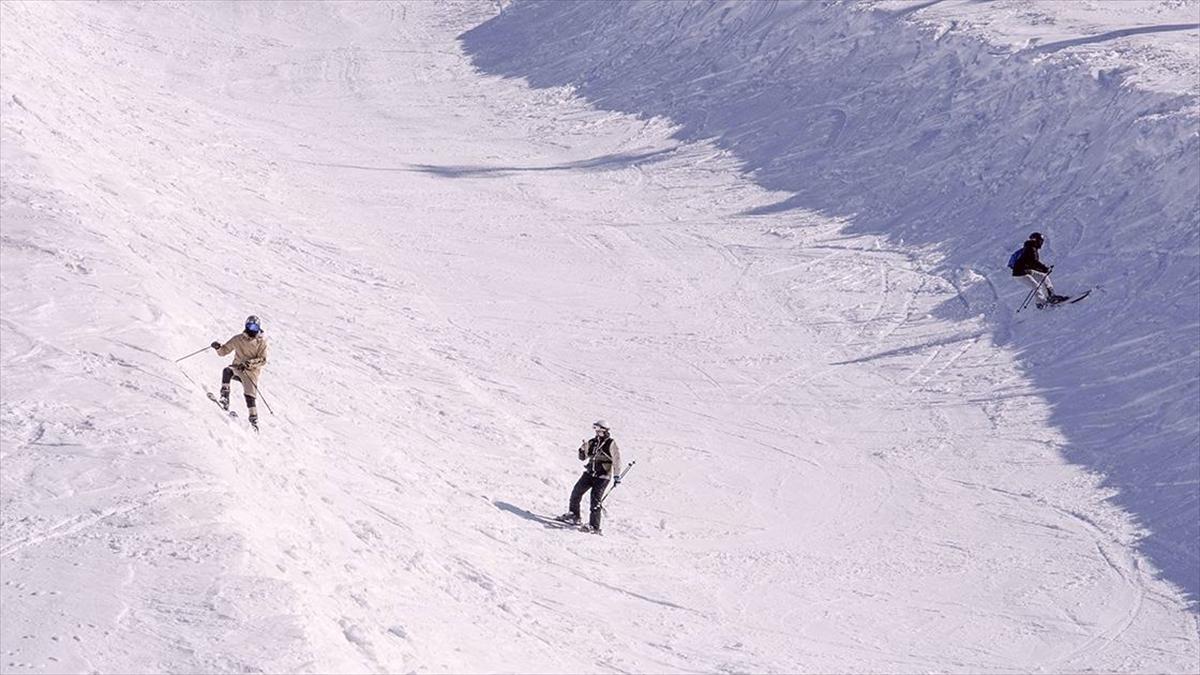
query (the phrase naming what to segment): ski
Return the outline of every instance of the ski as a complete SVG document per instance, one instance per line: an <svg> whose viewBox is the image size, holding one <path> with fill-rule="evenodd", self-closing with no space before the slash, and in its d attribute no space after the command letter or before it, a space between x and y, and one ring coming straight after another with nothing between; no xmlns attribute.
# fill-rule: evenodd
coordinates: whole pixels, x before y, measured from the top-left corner
<svg viewBox="0 0 1200 675"><path fill-rule="evenodd" d="M589 524L576 519L565 516L558 516L552 519L553 525L547 524L548 528L556 526L560 529L576 529L582 532L597 534L602 534L601 530L592 528Z"/></svg>
<svg viewBox="0 0 1200 675"><path fill-rule="evenodd" d="M238 416L236 411L230 410L226 407L216 395L210 392L206 392L209 399L215 403L220 407L227 412L229 416L233 418L237 418Z"/></svg>
<svg viewBox="0 0 1200 675"><path fill-rule="evenodd" d="M497 506L503 510L517 515L529 521L539 524L547 529L587 532L602 536L602 532L598 530L594 531L584 522L575 519L566 514L558 516L551 516L523 509L497 501Z"/></svg>
<svg viewBox="0 0 1200 675"><path fill-rule="evenodd" d="M1082 293L1074 296L1069 296L1064 300L1054 303L1048 303L1047 306L1052 307L1067 304L1074 304L1084 299L1090 295L1092 289L1088 289Z"/></svg>
<svg viewBox="0 0 1200 675"><path fill-rule="evenodd" d="M580 521L561 516L550 518L533 514L543 521L543 523L546 527L551 529L572 530L600 535L603 533L599 530L594 530L586 523L581 523Z"/></svg>
<svg viewBox="0 0 1200 675"><path fill-rule="evenodd" d="M582 532L596 534L602 534L601 530L592 528L588 523L582 523L576 519L570 518L564 515L553 518L553 523L560 529L576 529Z"/></svg>

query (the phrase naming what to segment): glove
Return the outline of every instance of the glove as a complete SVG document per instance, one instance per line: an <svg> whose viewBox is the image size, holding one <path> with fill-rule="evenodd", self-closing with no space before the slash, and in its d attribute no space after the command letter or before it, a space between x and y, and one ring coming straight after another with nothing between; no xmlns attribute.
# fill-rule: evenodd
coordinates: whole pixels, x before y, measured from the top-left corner
<svg viewBox="0 0 1200 675"><path fill-rule="evenodd" d="M617 474L614 478L613 482L614 486L619 485L621 482L621 477Z"/></svg>
<svg viewBox="0 0 1200 675"><path fill-rule="evenodd" d="M240 364L234 363L236 364L231 364L231 368L235 371L239 372L243 370L245 366L244 364Z"/></svg>
<svg viewBox="0 0 1200 675"><path fill-rule="evenodd" d="M1055 266L1051 265L1047 267L1049 271L1048 273L1053 271Z"/></svg>
<svg viewBox="0 0 1200 675"><path fill-rule="evenodd" d="M216 341L213 341L210 346L214 349L218 349L221 347L221 343Z"/></svg>

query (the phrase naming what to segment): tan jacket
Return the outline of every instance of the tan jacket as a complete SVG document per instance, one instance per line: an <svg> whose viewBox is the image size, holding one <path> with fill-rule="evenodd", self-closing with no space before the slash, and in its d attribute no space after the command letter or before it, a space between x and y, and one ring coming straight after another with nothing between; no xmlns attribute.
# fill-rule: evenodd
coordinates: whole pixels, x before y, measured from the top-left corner
<svg viewBox="0 0 1200 675"><path fill-rule="evenodd" d="M596 476L602 478L611 478L615 475L619 474L621 465L619 448L615 440L610 435L603 438L597 437L585 440L579 449L579 459L586 462L586 470Z"/></svg>
<svg viewBox="0 0 1200 675"><path fill-rule="evenodd" d="M217 351L218 355L223 356L232 352L236 355L233 361L233 366L242 366L241 370L235 369L235 373L242 382L247 395L255 395L261 371L267 362L268 345L263 334L251 337L244 333L239 333L228 340Z"/></svg>

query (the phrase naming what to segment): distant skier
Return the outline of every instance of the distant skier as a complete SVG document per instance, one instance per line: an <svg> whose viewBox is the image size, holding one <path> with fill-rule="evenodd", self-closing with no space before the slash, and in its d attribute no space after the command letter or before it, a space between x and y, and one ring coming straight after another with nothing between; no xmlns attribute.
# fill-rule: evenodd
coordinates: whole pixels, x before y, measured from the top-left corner
<svg viewBox="0 0 1200 675"><path fill-rule="evenodd" d="M600 533L601 511L599 504L610 481L613 480L615 485L620 483L620 471L621 463L618 445L612 437L608 426L602 419L592 424L596 435L592 438L584 440L578 451L579 459L585 462L585 468L571 493L568 512L559 517L559 520L573 524L580 524L580 503L585 492L591 491L590 499L591 507L588 529L596 533Z"/></svg>
<svg viewBox="0 0 1200 675"><path fill-rule="evenodd" d="M1040 260L1038 251L1044 245L1044 236L1038 232L1030 233L1028 240L1024 242L1022 249L1014 254L1012 264L1012 276L1021 278L1033 288L1037 289L1038 295L1036 306L1041 309L1045 304L1055 304L1067 300L1069 297L1055 294L1049 275L1053 268L1044 264Z"/></svg>
<svg viewBox="0 0 1200 675"><path fill-rule="evenodd" d="M257 316L251 315L246 319L243 332L235 335L223 344L214 340L210 346L223 356L233 352L235 356L233 363L223 369L219 404L228 411L231 379L242 383L250 424L258 431L256 401L261 370L267 362L267 354L268 346Z"/></svg>

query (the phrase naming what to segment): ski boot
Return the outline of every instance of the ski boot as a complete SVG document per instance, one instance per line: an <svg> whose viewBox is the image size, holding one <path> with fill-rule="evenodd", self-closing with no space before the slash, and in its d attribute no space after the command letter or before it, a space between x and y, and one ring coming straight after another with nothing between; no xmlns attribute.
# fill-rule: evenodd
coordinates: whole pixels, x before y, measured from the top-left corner
<svg viewBox="0 0 1200 675"><path fill-rule="evenodd" d="M248 419L249 423L255 432L259 432L258 421L257 416L250 416Z"/></svg>
<svg viewBox="0 0 1200 675"><path fill-rule="evenodd" d="M568 512L555 518L555 520L571 525L575 525L577 526L581 523L580 516L576 514Z"/></svg>
<svg viewBox="0 0 1200 675"><path fill-rule="evenodd" d="M229 410L229 400L228 395L223 394L217 401L219 406L224 410L227 411Z"/></svg>
<svg viewBox="0 0 1200 675"><path fill-rule="evenodd" d="M1065 301L1069 299L1069 296L1062 295L1052 294L1047 302L1050 304L1058 304Z"/></svg>
<svg viewBox="0 0 1200 675"><path fill-rule="evenodd" d="M599 527L595 527L589 524L586 525L583 525L580 529L584 532L597 535L601 535L603 533Z"/></svg>

